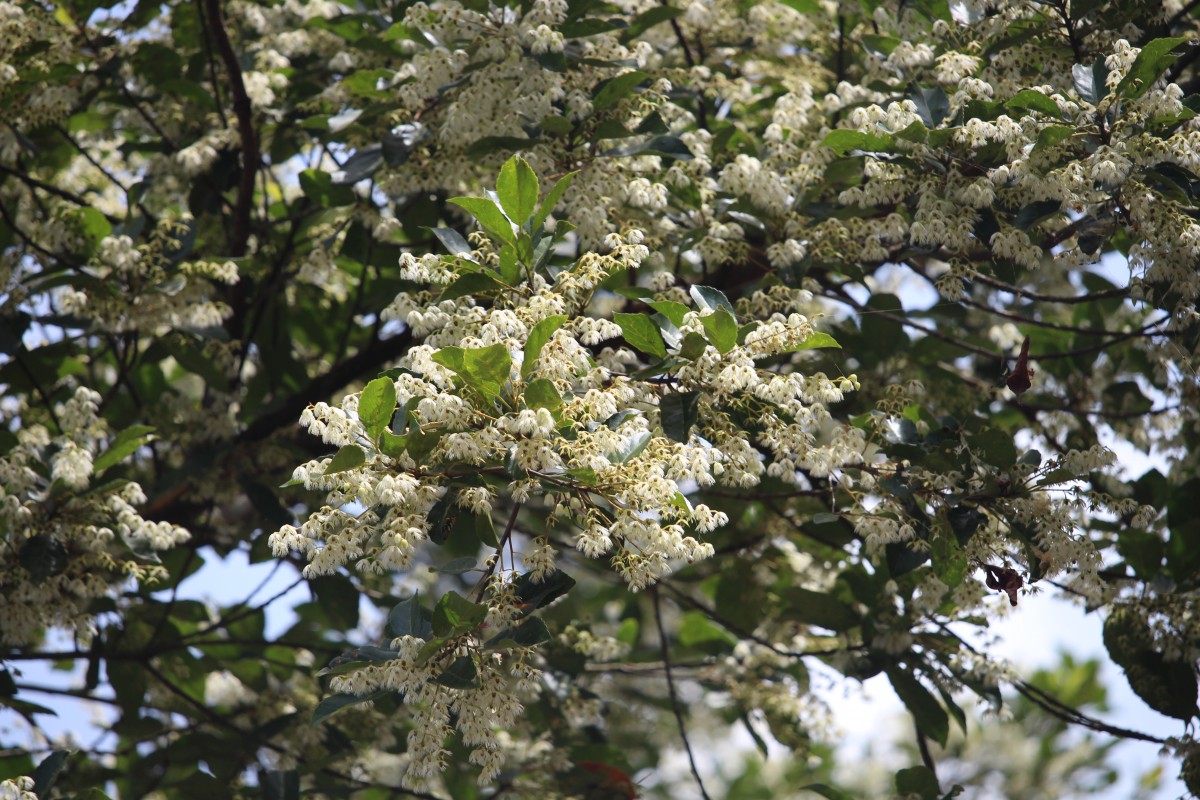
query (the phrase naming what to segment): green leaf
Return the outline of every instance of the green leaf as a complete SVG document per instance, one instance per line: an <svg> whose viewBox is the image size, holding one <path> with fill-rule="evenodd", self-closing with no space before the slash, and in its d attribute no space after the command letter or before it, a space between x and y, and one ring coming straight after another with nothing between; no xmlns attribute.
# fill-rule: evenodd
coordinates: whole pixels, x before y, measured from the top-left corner
<svg viewBox="0 0 1200 800"><path fill-rule="evenodd" d="M716 624L700 611L689 611L684 614L679 626L679 642L686 647L695 647L715 643L721 645L731 646L737 643L738 639L722 627Z"/></svg>
<svg viewBox="0 0 1200 800"><path fill-rule="evenodd" d="M898 667L888 667L886 672L898 696L913 716L917 726L921 732L941 745L945 747L949 733L949 719L947 713L928 690L912 675Z"/></svg>
<svg viewBox="0 0 1200 800"><path fill-rule="evenodd" d="M540 617L532 616L527 618L517 627L494 637L485 644L486 649L506 649L535 647L550 640L552 637L544 621Z"/></svg>
<svg viewBox="0 0 1200 800"><path fill-rule="evenodd" d="M53 751L40 762L33 774L34 784L33 792L40 797L47 797L54 785L68 757L72 751L64 749L59 749Z"/></svg>
<svg viewBox="0 0 1200 800"><path fill-rule="evenodd" d="M638 619L631 617L623 619L614 637L619 641L631 647L637 643L640 627Z"/></svg>
<svg viewBox="0 0 1200 800"><path fill-rule="evenodd" d="M524 356L521 371L522 378L527 378L532 373L541 350L557 329L563 325L568 318L564 315L553 315L543 319L533 326L528 336L524 350Z"/></svg>
<svg viewBox="0 0 1200 800"><path fill-rule="evenodd" d="M1072 75L1076 89L1083 100L1091 105L1095 105L1107 95L1106 78L1108 71L1105 65L1103 55L1093 65L1075 64L1072 68Z"/></svg>
<svg viewBox="0 0 1200 800"><path fill-rule="evenodd" d="M808 791L830 800L853 800L852 796L840 790L825 784L818 784L811 784L801 787L801 791ZM788 0L780 0L788 5L792 5ZM800 3L803 0L793 0Z"/></svg>
<svg viewBox="0 0 1200 800"><path fill-rule="evenodd" d="M520 226L524 224L532 215L537 203L539 192L538 178L527 162L519 156L513 156L502 166L497 180L496 189L497 195L508 218Z"/></svg>
<svg viewBox="0 0 1200 800"><path fill-rule="evenodd" d="M500 547L499 537L497 536L493 519L489 513L475 514L474 521L474 532L477 539L486 546L494 548Z"/></svg>
<svg viewBox="0 0 1200 800"><path fill-rule="evenodd" d="M573 171L565 175L557 181L540 205L537 212L531 221L529 227L530 232L536 232L542 229L546 220L568 189L578 171Z"/></svg>
<svg viewBox="0 0 1200 800"><path fill-rule="evenodd" d="M1049 148L1070 137L1076 132L1074 128L1069 126L1055 125L1050 125L1045 127L1039 132L1037 141L1032 152L1037 153Z"/></svg>
<svg viewBox="0 0 1200 800"><path fill-rule="evenodd" d="M356 445L345 445L338 450L323 474L330 475L350 470L362 465L366 460L366 455L362 448Z"/></svg>
<svg viewBox="0 0 1200 800"><path fill-rule="evenodd" d="M637 432L628 439L623 441L621 447L609 455L609 460L615 464L624 464L635 458L644 451L652 440L654 436L648 431L643 430Z"/></svg>
<svg viewBox="0 0 1200 800"><path fill-rule="evenodd" d="M686 392L673 392L664 396L660 402L660 413L663 430L668 437L677 442L686 443L690 437L691 428L697 423L700 393L696 390Z"/></svg>
<svg viewBox="0 0 1200 800"><path fill-rule="evenodd" d="M260 773L259 783L263 791L263 800L301 800L299 772L295 769L283 770L263 769Z"/></svg>
<svg viewBox="0 0 1200 800"><path fill-rule="evenodd" d="M502 342L487 347L466 349L454 346L443 348L432 355L433 360L458 374L466 384L490 399L495 399L509 378L511 369L511 358L506 346Z"/></svg>
<svg viewBox="0 0 1200 800"><path fill-rule="evenodd" d="M845 156L855 151L874 152L892 152L895 146L894 138L890 134L880 133L865 133L848 130L834 130L825 136L821 144L832 149L840 155Z"/></svg>
<svg viewBox="0 0 1200 800"><path fill-rule="evenodd" d="M535 378L527 384L524 394L526 406L530 408L543 408L554 410L560 407L563 401L558 391L552 382L543 378Z"/></svg>
<svg viewBox="0 0 1200 800"><path fill-rule="evenodd" d="M621 327L623 336L627 343L641 352L660 358L664 358L667 352L665 343L657 327L649 316L644 314L636 314L616 313L613 320Z"/></svg>
<svg viewBox="0 0 1200 800"><path fill-rule="evenodd" d="M627 29L621 36L622 43L627 44L639 38L648 29L683 14L682 9L672 7L664 5L658 5L650 8L634 17Z"/></svg>
<svg viewBox="0 0 1200 800"><path fill-rule="evenodd" d="M643 142L631 144L605 151L601 154L606 157L626 157L638 155L656 155L661 157L679 160L689 160L695 157L680 137L672 135L660 135Z"/></svg>
<svg viewBox="0 0 1200 800"><path fill-rule="evenodd" d="M439 600L434 609L432 622L434 636L447 637L472 631L484 621L487 615L487 606L475 603L450 590Z"/></svg>
<svg viewBox="0 0 1200 800"><path fill-rule="evenodd" d="M681 303L673 301L653 301L647 300L645 304L659 312L668 319L677 327L682 327L685 315L692 309Z"/></svg>
<svg viewBox="0 0 1200 800"><path fill-rule="evenodd" d="M938 800L941 794L939 785L935 774L925 766L917 766L899 770L895 776L895 784L899 793L903 795L917 795L923 800Z"/></svg>
<svg viewBox="0 0 1200 800"><path fill-rule="evenodd" d="M29 573L31 582L36 586L42 584L46 579L63 573L68 566L69 558L65 545L55 537L48 534L37 534L23 541L18 554L18 563Z"/></svg>
<svg viewBox="0 0 1200 800"><path fill-rule="evenodd" d="M949 108L949 101L943 89L937 86L931 87L914 86L908 97L915 104L917 113L926 127L935 128L944 120Z"/></svg>
<svg viewBox="0 0 1200 800"><path fill-rule="evenodd" d="M1050 117L1061 117L1061 113L1057 104L1050 98L1041 92L1033 89L1026 89L1016 94L1004 104L1007 109L1014 112L1027 111L1036 111Z"/></svg>
<svg viewBox="0 0 1200 800"><path fill-rule="evenodd" d="M512 228L512 223L506 218L501 210L492 200L482 197L455 197L448 201L457 205L473 215L486 232L503 242L513 244L516 240Z"/></svg>
<svg viewBox="0 0 1200 800"><path fill-rule="evenodd" d="M1127 73L1116 88L1116 93L1130 99L1137 99L1144 95L1163 72L1173 64L1180 54L1171 52L1188 41L1187 37L1175 37L1155 39L1144 46Z"/></svg>
<svg viewBox="0 0 1200 800"><path fill-rule="evenodd" d="M436 683L454 689L469 689L478 688L479 684L477 667L472 657L467 654L458 658L445 670L433 679Z"/></svg>
<svg viewBox="0 0 1200 800"><path fill-rule="evenodd" d="M116 436L105 451L97 457L93 463L94 472L98 475L131 455L139 448L152 440L153 427L141 425L133 425L124 430Z"/></svg>
<svg viewBox="0 0 1200 800"><path fill-rule="evenodd" d="M372 646L359 646L332 659L326 667L316 673L316 677L343 674L354 671L364 664L377 663L392 660L397 657L397 652L387 648Z"/></svg>
<svg viewBox="0 0 1200 800"><path fill-rule="evenodd" d="M601 112L632 92L634 88L650 77L646 73L635 70L612 78L603 83L593 98L592 105L595 112Z"/></svg>
<svg viewBox="0 0 1200 800"><path fill-rule="evenodd" d="M466 296L479 296L505 287L499 282L490 270L480 270L482 271L468 273L456 279L444 289L438 297L438 302L455 299Z"/></svg>
<svg viewBox="0 0 1200 800"><path fill-rule="evenodd" d="M335 714L348 707L370 701L387 693L380 691L367 696L359 696L347 694L335 694L323 699L314 710L310 724L316 726Z"/></svg>
<svg viewBox="0 0 1200 800"><path fill-rule="evenodd" d="M470 261L475 261L471 256L473 251L466 239L454 229L446 228L431 228L430 230L451 255L455 255Z"/></svg>
<svg viewBox="0 0 1200 800"><path fill-rule="evenodd" d="M693 285L689 290L690 295L700 311L711 312L723 307L736 322L736 313L732 304L723 292L715 288L699 285Z"/></svg>
<svg viewBox="0 0 1200 800"><path fill-rule="evenodd" d="M532 573L522 573L514 582L514 586L518 599L532 609L540 608L552 602L569 591L577 584L574 579L564 572L557 569L550 574L545 576L540 582L536 582L531 578Z"/></svg>
<svg viewBox="0 0 1200 800"><path fill-rule="evenodd" d="M344 163L338 171L333 174L333 184L349 186L371 177L384 163L381 145L374 145L359 150Z"/></svg>
<svg viewBox="0 0 1200 800"><path fill-rule="evenodd" d="M379 446L382 453L387 456L394 458L398 458L406 451L408 444L408 436L404 435L398 435L388 430L384 430L381 434L379 440Z"/></svg>
<svg viewBox="0 0 1200 800"><path fill-rule="evenodd" d="M779 0L782 4L796 11L805 16L819 16L825 12L817 0Z"/></svg>
<svg viewBox="0 0 1200 800"><path fill-rule="evenodd" d="M738 326L732 315L723 308L718 308L715 312L703 316L701 320L709 340L721 354L727 353L737 345Z"/></svg>
<svg viewBox="0 0 1200 800"><path fill-rule="evenodd" d="M427 518L430 528L429 532L430 540L439 545L445 544L453 529L459 514L459 510L455 501L457 492L452 489L448 489L428 513Z"/></svg>
<svg viewBox="0 0 1200 800"><path fill-rule="evenodd" d="M367 384L359 398L358 415L371 441L377 441L385 428L389 425L396 410L397 398L394 382L389 378L376 378Z"/></svg>
<svg viewBox="0 0 1200 800"><path fill-rule="evenodd" d="M420 638L426 638L431 632L429 624L423 617L419 601L419 593L415 593L410 597L398 603L388 614L388 626L394 638L406 636L414 636Z"/></svg>
<svg viewBox="0 0 1200 800"><path fill-rule="evenodd" d="M326 209L340 206L351 205L354 201L354 195L352 187L347 185L334 185L332 175L322 170L316 169L308 169L301 172L299 176L299 182L304 195L316 205Z"/></svg>
<svg viewBox="0 0 1200 800"><path fill-rule="evenodd" d="M797 587L790 587L780 592L784 606L781 610L781 618L818 626L836 632L842 632L853 628L861 624L861 617L852 607L828 594Z"/></svg>
<svg viewBox="0 0 1200 800"><path fill-rule="evenodd" d="M498 266L500 275L504 283L510 286L517 286L521 281L521 266L515 246L505 243L500 249L498 258L499 262Z"/></svg>
<svg viewBox="0 0 1200 800"><path fill-rule="evenodd" d="M987 428L977 434L968 437L968 443L977 454L988 463L1003 470L1011 468L1016 462L1016 448L1011 434L997 428Z"/></svg>
<svg viewBox="0 0 1200 800"><path fill-rule="evenodd" d="M100 241L112 234L113 230L112 225L102 212L94 208L89 207L77 209L72 215L79 225L79 233L95 247L99 245Z"/></svg>
<svg viewBox="0 0 1200 800"><path fill-rule="evenodd" d="M796 352L815 349L828 348L841 348L841 346L833 336L822 332L815 332L804 340L788 348L786 352Z"/></svg>
<svg viewBox="0 0 1200 800"><path fill-rule="evenodd" d="M466 556L454 559L439 566L431 566L429 569L433 572L443 574L460 575L475 569L477 565L477 559L473 556Z"/></svg>
<svg viewBox="0 0 1200 800"><path fill-rule="evenodd" d="M986 519L985 515L971 506L959 505L947 510L947 519L954 534L960 545L965 545L974 533Z"/></svg>
<svg viewBox="0 0 1200 800"><path fill-rule="evenodd" d="M678 353L680 357L690 360L694 360L700 357L706 350L709 345L709 341L702 335L694 331L689 331L684 336L679 346Z"/></svg>

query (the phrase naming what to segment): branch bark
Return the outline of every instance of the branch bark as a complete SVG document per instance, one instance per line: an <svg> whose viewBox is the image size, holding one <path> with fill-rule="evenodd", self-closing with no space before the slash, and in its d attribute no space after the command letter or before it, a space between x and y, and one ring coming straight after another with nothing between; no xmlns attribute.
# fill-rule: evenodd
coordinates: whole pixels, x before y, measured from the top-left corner
<svg viewBox="0 0 1200 800"><path fill-rule="evenodd" d="M251 102L247 94L239 61L228 34L220 7L220 0L204 0L210 29L224 64L232 98L233 109L237 119L241 143L242 167L232 229L228 242L230 253L233 257L245 256L250 233L255 177L261 162L261 155L256 131L254 127Z"/></svg>

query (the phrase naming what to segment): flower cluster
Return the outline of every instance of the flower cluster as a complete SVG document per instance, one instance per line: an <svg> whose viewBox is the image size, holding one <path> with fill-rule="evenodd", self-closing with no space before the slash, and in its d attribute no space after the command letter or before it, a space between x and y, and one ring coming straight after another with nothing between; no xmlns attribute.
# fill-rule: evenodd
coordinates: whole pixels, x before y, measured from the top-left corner
<svg viewBox="0 0 1200 800"><path fill-rule="evenodd" d="M139 484L122 480L96 484L96 459L109 455L99 450L107 438L107 425L97 413L99 394L80 387L69 400L58 405L55 414L62 431L53 435L39 424L22 427L15 444L0 460L0 522L8 533L0 560L0 586L3 590L0 642L17 645L32 641L47 627L64 627L85 638L92 633L91 600L111 594L132 579L152 582L164 574L162 568L140 557L174 547L188 539L188 533L176 525L145 520L136 509L147 500Z"/></svg>

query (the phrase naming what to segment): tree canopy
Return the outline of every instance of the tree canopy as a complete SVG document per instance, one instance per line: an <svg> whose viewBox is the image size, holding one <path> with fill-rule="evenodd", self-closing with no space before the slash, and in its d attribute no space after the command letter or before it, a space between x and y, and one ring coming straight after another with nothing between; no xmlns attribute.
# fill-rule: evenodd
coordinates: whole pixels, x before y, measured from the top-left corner
<svg viewBox="0 0 1200 800"><path fill-rule="evenodd" d="M720 786L699 764L739 728L771 759L790 759L788 792L852 797L831 775L828 711L813 690L814 673L889 684L913 718L913 763L893 776L896 794L930 800L990 790L957 737L1006 703L1111 737L1157 742L1177 758L1186 787L1200 794L1200 745L1196 741L1200 568L1200 107L1196 2L1125 0L126 0L0 1L0 614L0 706L38 728L55 706L25 672L39 662L79 674L71 695L107 705L112 729L100 745L0 741L2 797L549 798L758 796L758 761ZM1077 707L1104 698L1090 683L1023 678L987 650L988 624L1037 591L1066 595L1104 619L1104 648L1137 697L1179 724L1173 730L1129 731ZM233 551L295 577L311 594L282 635L265 633L281 594L216 605L179 596ZM691 774L672 783L660 766L681 752Z"/></svg>

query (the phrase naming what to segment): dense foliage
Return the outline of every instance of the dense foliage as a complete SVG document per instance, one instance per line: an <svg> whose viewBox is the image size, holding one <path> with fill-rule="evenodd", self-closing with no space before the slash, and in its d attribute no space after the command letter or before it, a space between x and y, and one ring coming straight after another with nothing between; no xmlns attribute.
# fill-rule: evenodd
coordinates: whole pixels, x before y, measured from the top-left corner
<svg viewBox="0 0 1200 800"><path fill-rule="evenodd" d="M626 0L432 1L0 1L0 414L0 704L38 726L51 711L24 671L40 661L79 672L73 695L106 703L115 722L100 746L5 741L3 797L298 797L302 791L367 798L719 796L754 784L757 766L714 783L703 754L739 726L763 749L792 753L791 788L840 798L829 768L829 713L812 691L813 670L890 684L915 720L914 764L893 776L896 793L929 800L982 789L987 773L963 756L938 773L942 751L1010 686L1048 714L1107 735L1159 742L1179 759L1187 788L1200 793L1196 659L1200 656L1200 380L1200 112L1196 2L1123 0ZM1138 697L1179 726L1141 733L1106 724L989 656L981 631L1032 591L1063 593L1104 617L1104 646ZM236 550L289 571L312 592L281 636L263 632L279 595L220 606L179 597L184 582L220 579L202 566ZM658 768L681 750L694 775L674 785Z"/></svg>

